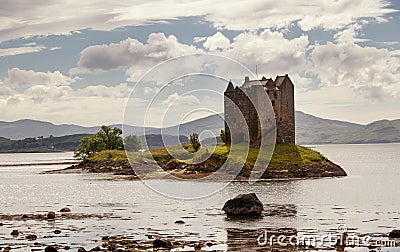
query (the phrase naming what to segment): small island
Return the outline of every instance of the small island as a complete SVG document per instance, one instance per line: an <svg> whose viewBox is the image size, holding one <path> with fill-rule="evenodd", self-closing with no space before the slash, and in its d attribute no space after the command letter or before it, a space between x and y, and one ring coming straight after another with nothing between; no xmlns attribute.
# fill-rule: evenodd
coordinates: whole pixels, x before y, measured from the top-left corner
<svg viewBox="0 0 400 252"><path fill-rule="evenodd" d="M129 179L137 179L133 168L137 166L146 166L153 170L160 168L178 177L188 179L194 179L208 176L219 169L228 158L229 150L229 146L211 146L202 148L196 153L195 158L199 158L206 153L214 149L208 159L203 162L195 164L187 164L184 159L188 152L182 152L181 159L173 158L165 148L153 148L145 152L128 152L130 163L124 150L105 150L94 154L77 164L62 170L50 171L45 173L107 173L117 175L125 175ZM346 172L339 166L335 164L318 152L308 148L287 143L276 145L269 165L261 179L297 179L347 176ZM243 167L236 180L244 180L249 177L251 171L258 153L256 148L251 149ZM194 152L193 147L189 144L183 144L184 148L189 152ZM174 153L175 157L179 154Z"/></svg>
<svg viewBox="0 0 400 252"><path fill-rule="evenodd" d="M246 76L243 85L235 87L230 80L224 95L225 129L221 130L219 138L224 145L202 146L197 133L193 133L190 137L190 143L181 143L174 146L151 148L139 152L142 144L138 136L131 135L122 139L122 130L105 126L95 135L83 138L75 153L77 157L83 159L81 163L53 173L77 172L82 173L109 173L117 175L127 175L134 179L137 178L135 171L136 166L149 172L144 176L150 178L165 171L179 178L188 179L204 178L220 170L225 164L228 168L223 171L229 176L230 168L240 171L235 175L237 180L247 180L254 170L263 171L257 178L266 179L297 179L347 176L346 172L339 166L335 164L318 152L295 144L295 130L294 85L287 74L274 79L263 77L259 80L251 80ZM219 178L224 179L223 173Z"/></svg>

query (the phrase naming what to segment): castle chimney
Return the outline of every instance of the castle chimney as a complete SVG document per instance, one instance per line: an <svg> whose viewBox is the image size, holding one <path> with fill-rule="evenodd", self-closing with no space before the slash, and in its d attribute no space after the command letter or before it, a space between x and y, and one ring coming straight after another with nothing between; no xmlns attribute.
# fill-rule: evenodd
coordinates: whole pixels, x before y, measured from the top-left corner
<svg viewBox="0 0 400 252"><path fill-rule="evenodd" d="M250 80L248 76L246 76L245 79L245 83L249 82Z"/></svg>

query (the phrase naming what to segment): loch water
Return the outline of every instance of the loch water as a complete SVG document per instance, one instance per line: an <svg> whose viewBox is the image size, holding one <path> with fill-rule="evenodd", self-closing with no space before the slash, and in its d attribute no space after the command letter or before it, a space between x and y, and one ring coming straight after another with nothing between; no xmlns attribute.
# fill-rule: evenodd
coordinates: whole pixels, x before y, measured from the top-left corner
<svg viewBox="0 0 400 252"><path fill-rule="evenodd" d="M32 220L20 221L4 220L0 226L0 245L11 244L21 244L19 251L26 251L31 243L22 238L12 237L9 233L15 228L24 233L37 233L37 242L47 244L65 244L72 248L83 247L89 249L99 244L103 235L126 235L145 240L150 235L187 240L209 240L225 242L227 238L227 230L231 228L296 228L301 234L334 232L339 224L343 224L356 233L388 234L392 229L400 227L400 201L398 197L400 190L400 144L367 144L365 145L320 145L310 146L344 168L348 177L282 181L263 181L252 184L245 182L233 182L222 190L208 197L194 200L180 200L167 197L150 189L140 181L113 181L110 175L78 174L41 174L42 171L66 168L65 164L18 166L18 164L53 163L61 163L72 160L72 153L0 154L0 215L31 214L44 214L50 211L57 211L64 207L69 207L73 213L111 215L106 218L92 218L77 220L56 220L51 222ZM251 221L235 220L228 220L221 209L225 201L239 194L255 192L267 209L277 210L265 214L263 218ZM213 185L208 182L186 182L196 184L195 188L199 190ZM170 181L160 181L170 188L179 188L178 182ZM177 225L175 220L184 220L185 224ZM52 232L57 228L63 233L56 235Z"/></svg>

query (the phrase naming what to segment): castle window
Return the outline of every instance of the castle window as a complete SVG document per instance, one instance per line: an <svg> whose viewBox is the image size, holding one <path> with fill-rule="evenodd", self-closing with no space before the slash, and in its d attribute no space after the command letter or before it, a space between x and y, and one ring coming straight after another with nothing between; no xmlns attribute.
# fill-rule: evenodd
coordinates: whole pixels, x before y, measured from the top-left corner
<svg viewBox="0 0 400 252"><path fill-rule="evenodd" d="M275 101L273 100L271 102L273 107L274 105L275 107Z"/></svg>
<svg viewBox="0 0 400 252"><path fill-rule="evenodd" d="M280 119L281 123L283 120L283 118L281 116Z"/></svg>

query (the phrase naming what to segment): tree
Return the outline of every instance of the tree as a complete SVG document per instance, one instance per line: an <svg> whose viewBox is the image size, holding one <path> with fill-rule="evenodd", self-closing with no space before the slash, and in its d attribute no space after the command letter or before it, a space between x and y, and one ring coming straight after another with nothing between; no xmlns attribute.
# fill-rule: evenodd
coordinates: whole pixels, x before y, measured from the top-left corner
<svg viewBox="0 0 400 252"><path fill-rule="evenodd" d="M102 138L97 134L94 135L85 137L80 140L80 144L79 145L76 149L74 153L74 158L84 159L98 152L106 149L106 146Z"/></svg>
<svg viewBox="0 0 400 252"><path fill-rule="evenodd" d="M121 136L122 130L116 127L112 128L108 126L103 125L100 130L100 131L93 135L82 138L79 145L76 149L73 156L80 159L84 159L94 154L103 150L111 150L118 149L123 150L123 140Z"/></svg>
<svg viewBox="0 0 400 252"><path fill-rule="evenodd" d="M190 135L190 143L191 143L194 150L197 151L198 151L201 145L200 140L199 142L198 134L196 133L194 133Z"/></svg>
<svg viewBox="0 0 400 252"><path fill-rule="evenodd" d="M106 146L106 149L110 150L117 149L123 149L123 141L121 136L122 134L122 130L116 127L112 128L108 126L102 125L100 131L96 134L102 138Z"/></svg>
<svg viewBox="0 0 400 252"><path fill-rule="evenodd" d="M134 152L139 151L142 147L142 143L140 139L137 135L130 135L124 138L124 146L126 151L130 151Z"/></svg>
<svg viewBox="0 0 400 252"><path fill-rule="evenodd" d="M226 138L225 131L223 130L221 130L220 135L220 137L223 143L226 144Z"/></svg>

